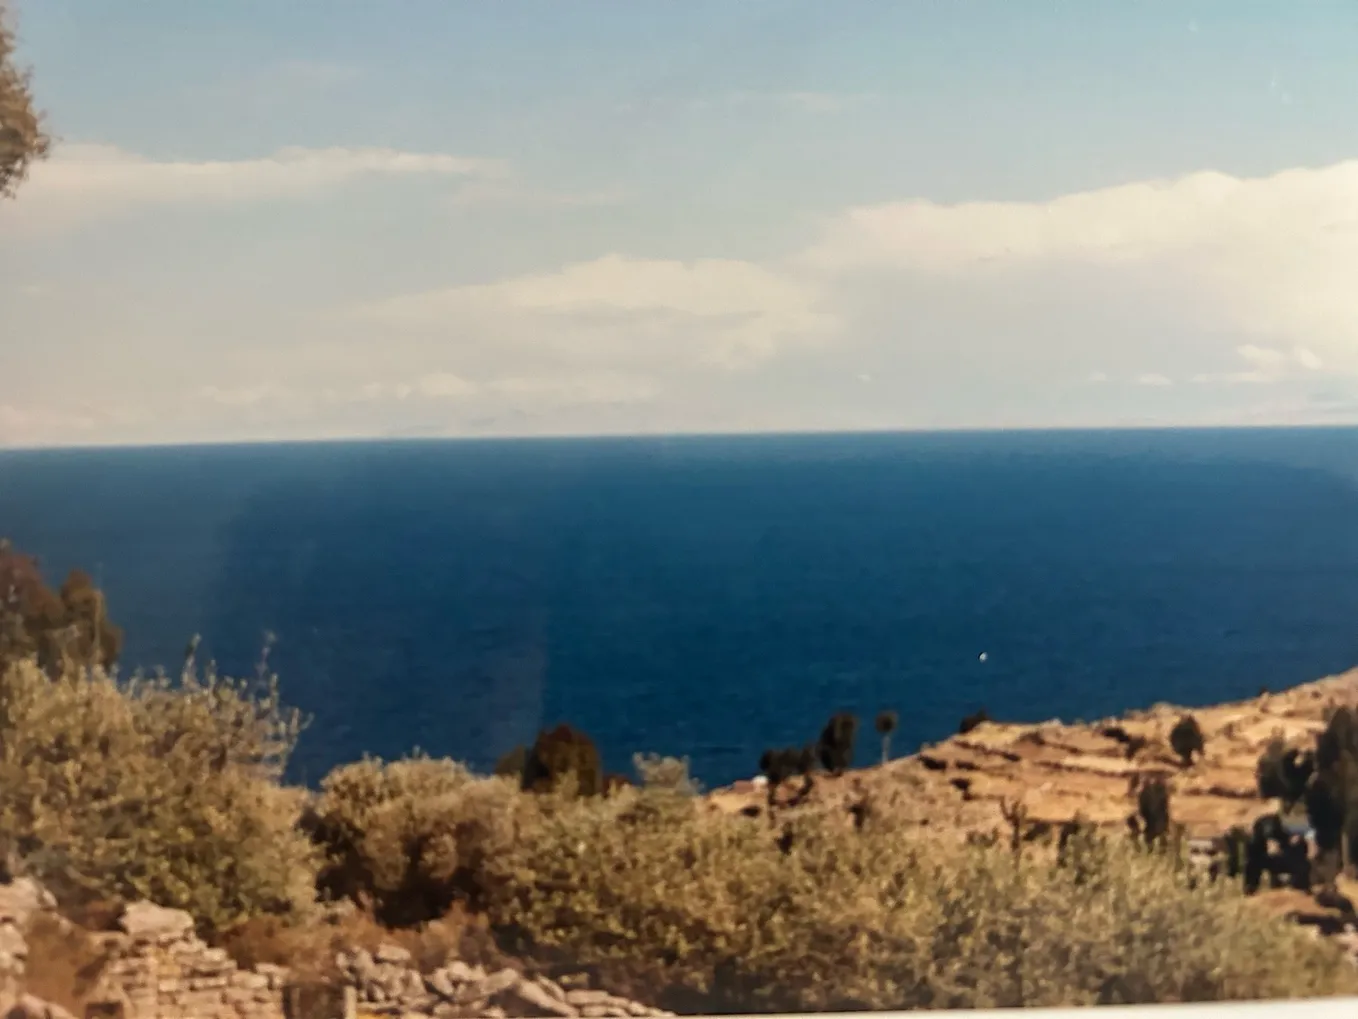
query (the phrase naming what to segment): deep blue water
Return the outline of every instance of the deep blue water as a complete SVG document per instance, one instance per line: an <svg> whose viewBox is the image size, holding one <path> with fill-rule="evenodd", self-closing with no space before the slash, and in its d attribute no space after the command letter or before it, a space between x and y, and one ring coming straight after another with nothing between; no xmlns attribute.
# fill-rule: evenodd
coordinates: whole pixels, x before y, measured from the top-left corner
<svg viewBox="0 0 1358 1019"><path fill-rule="evenodd" d="M1276 431L970 434L342 444L0 454L0 532L41 557L54 580L74 565L97 574L128 637L124 666L176 665L193 632L227 671L249 672L266 629L279 638L273 656L286 699L314 716L295 761L296 776L313 782L332 764L369 752L390 758L417 747L489 767L500 753L562 719L590 731L613 769L627 770L634 749L691 756L696 774L711 785L751 773L763 746L808 741L832 711L900 711L902 751L945 735L976 705L1010 719L1095 717L1160 700L1202 704L1314 678L1358 664L1358 430ZM863 761L877 752L870 728L859 742Z"/></svg>

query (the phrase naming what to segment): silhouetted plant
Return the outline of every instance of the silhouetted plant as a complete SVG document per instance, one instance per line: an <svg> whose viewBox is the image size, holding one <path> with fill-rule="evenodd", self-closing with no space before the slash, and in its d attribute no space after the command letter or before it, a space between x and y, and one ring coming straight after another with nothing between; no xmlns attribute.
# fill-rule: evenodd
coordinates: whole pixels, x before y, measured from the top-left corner
<svg viewBox="0 0 1358 1019"><path fill-rule="evenodd" d="M518 745L502 756L496 763L493 774L500 777L513 778L521 782L527 760L528 750L522 745Z"/></svg>
<svg viewBox="0 0 1358 1019"><path fill-rule="evenodd" d="M898 726L898 717L896 712L892 710L883 710L877 715L875 721L875 728L882 741L882 763L886 764L890 759L890 746L891 738Z"/></svg>
<svg viewBox="0 0 1358 1019"><path fill-rule="evenodd" d="M1185 767L1191 766L1195 754L1201 757L1205 749L1205 742L1202 730L1195 716L1190 714L1182 717L1170 732L1169 738L1171 747L1178 756Z"/></svg>
<svg viewBox="0 0 1358 1019"><path fill-rule="evenodd" d="M825 770L834 774L841 774L852 767L858 724L858 718L849 712L840 712L831 717L821 734L818 746L820 761Z"/></svg>
<svg viewBox="0 0 1358 1019"><path fill-rule="evenodd" d="M1338 874L1352 861L1353 847L1358 844L1358 722L1352 709L1341 706L1329 715L1325 729L1317 738L1314 760L1315 774L1307 794L1307 811L1316 834L1318 874Z"/></svg>
<svg viewBox="0 0 1358 1019"><path fill-rule="evenodd" d="M1304 797L1308 820L1313 830L1316 847L1316 872L1323 883L1328 883L1341 872L1343 865L1343 838L1345 822L1345 805L1344 790L1336 773L1328 768L1318 771L1307 789Z"/></svg>
<svg viewBox="0 0 1358 1019"><path fill-rule="evenodd" d="M603 775L599 753L593 741L585 734L563 723L552 730L540 732L528 754L523 772L522 788L526 791L547 792L558 790L566 776L573 775L578 796L594 796L603 793Z"/></svg>
<svg viewBox="0 0 1358 1019"><path fill-rule="evenodd" d="M1300 752L1297 748L1287 748L1280 738L1274 738L1267 746L1259 759L1256 770L1257 785L1260 796L1266 799L1276 798L1281 800L1284 811L1289 810L1303 798L1308 783L1315 770L1315 751Z"/></svg>
<svg viewBox="0 0 1358 1019"><path fill-rule="evenodd" d="M798 794L799 798L805 794L810 783L809 773L804 769L804 751L798 748L792 747L766 750L761 756L759 764L761 773L767 778L767 801L771 809L775 805L777 792L786 781L800 774L807 774L803 792Z"/></svg>
<svg viewBox="0 0 1358 1019"><path fill-rule="evenodd" d="M1170 827L1170 795L1168 787L1162 778L1157 777L1149 780L1141 787L1138 796L1138 812L1141 824L1141 834L1148 845L1162 842Z"/></svg>
<svg viewBox="0 0 1358 1019"><path fill-rule="evenodd" d="M790 758L788 749L766 749L761 756L759 762L759 770L766 777L770 788L776 787L795 773L795 764Z"/></svg>
<svg viewBox="0 0 1358 1019"><path fill-rule="evenodd" d="M968 715L963 717L959 724L958 731L958 735L965 735L971 732L984 723L992 720L983 705L976 711Z"/></svg>

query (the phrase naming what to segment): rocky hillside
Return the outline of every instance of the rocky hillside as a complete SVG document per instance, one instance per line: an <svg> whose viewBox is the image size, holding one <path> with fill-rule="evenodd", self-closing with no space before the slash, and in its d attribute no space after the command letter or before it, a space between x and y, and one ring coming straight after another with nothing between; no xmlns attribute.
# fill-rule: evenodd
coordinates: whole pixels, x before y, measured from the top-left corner
<svg viewBox="0 0 1358 1019"><path fill-rule="evenodd" d="M965 835L1008 830L1005 808L1021 802L1030 821L1057 824L1079 817L1098 825L1121 826L1136 808L1136 784L1158 775L1173 792L1173 815L1192 838L1209 838L1277 809L1256 794L1256 761L1271 739L1281 736L1288 744L1310 746L1323 727L1326 707L1358 703L1358 670L1284 690L1243 701L1190 709L1164 704L1091 723L1066 723L1056 719L1028 725L986 721L972 731L924 747L912 755L838 777L819 776L803 808L809 810L844 808L866 799L875 811L889 811L898 818ZM1205 736L1205 753L1189 767L1183 767L1169 745L1169 732L1182 716L1191 710ZM710 809L753 812L766 802L766 790L749 780L708 794ZM780 792L780 802L793 798L800 780L793 779Z"/></svg>
<svg viewBox="0 0 1358 1019"><path fill-rule="evenodd" d="M788 780L776 800L852 824L856 804L963 839L1010 831L1006 813L1021 805L1029 825L1057 825L1077 819L1120 830L1136 809L1136 790L1144 780L1161 777L1172 790L1172 815L1194 842L1204 842L1277 810L1277 803L1258 796L1255 765L1270 741L1280 737L1290 746L1309 748L1324 727L1328 708L1358 704L1358 669L1284 690L1237 702L1194 708L1163 704L1090 723L1067 723L1057 719L1027 725L988 721L970 731L921 748L918 753L837 777L818 776L809 794L799 798L801 779ZM1322 892L1314 896L1287 888L1267 889L1256 897L1261 907L1286 915L1346 944L1358 959L1358 883L1340 878L1337 895ZM764 813L768 790L756 781L746 781L708 794L708 809L754 815ZM1205 738L1205 753L1185 768L1170 746L1170 730L1188 712L1197 719Z"/></svg>

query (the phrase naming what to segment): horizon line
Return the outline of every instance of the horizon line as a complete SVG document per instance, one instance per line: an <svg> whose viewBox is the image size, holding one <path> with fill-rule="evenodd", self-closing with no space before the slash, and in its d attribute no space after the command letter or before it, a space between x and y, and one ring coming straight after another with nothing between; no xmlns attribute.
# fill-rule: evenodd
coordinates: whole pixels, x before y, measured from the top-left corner
<svg viewBox="0 0 1358 1019"><path fill-rule="evenodd" d="M112 452L185 450L283 446L387 445L427 443L506 443L715 439L752 439L879 436L952 436L1130 434L1201 432L1358 431L1358 422L1335 423L1289 423L1074 425L1003 427L966 426L952 427L917 427L776 429L652 432L575 432L555 434L522 433L446 435L367 435L282 438L213 439L181 442L165 441L36 445L0 445L0 455L69 452Z"/></svg>

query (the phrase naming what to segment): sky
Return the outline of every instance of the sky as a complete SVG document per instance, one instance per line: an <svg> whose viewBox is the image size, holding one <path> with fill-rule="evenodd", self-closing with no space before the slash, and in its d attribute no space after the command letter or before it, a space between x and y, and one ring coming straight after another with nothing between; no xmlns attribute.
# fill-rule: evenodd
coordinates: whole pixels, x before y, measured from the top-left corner
<svg viewBox="0 0 1358 1019"><path fill-rule="evenodd" d="M1358 7L1349 0L1138 3L882 0L686 0L682 3L371 0L13 0L23 59L58 145L0 214L0 447L427 436L1358 423Z"/></svg>

